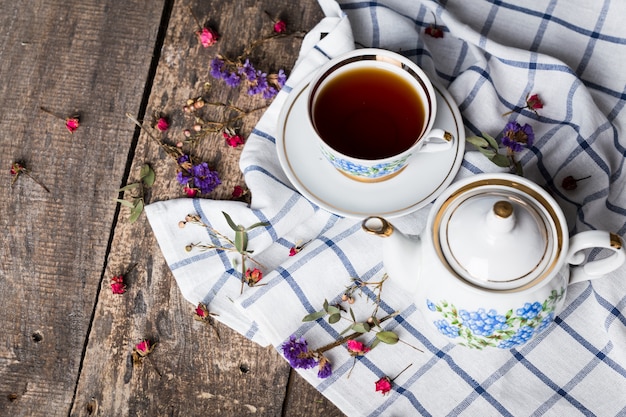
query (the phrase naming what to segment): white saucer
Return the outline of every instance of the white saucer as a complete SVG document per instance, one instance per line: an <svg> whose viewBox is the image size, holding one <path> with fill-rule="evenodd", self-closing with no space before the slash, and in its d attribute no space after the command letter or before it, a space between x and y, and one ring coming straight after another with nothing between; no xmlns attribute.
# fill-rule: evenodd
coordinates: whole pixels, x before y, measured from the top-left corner
<svg viewBox="0 0 626 417"><path fill-rule="evenodd" d="M307 118L307 94L310 77L291 91L279 116L276 144L280 164L293 186L307 199L327 211L345 217L361 219L371 215L377 215L389 218L396 217L418 210L431 202L451 183L459 169L463 158L465 146L465 133L460 113L449 93L444 89L434 85L438 102L438 112L434 126L450 132L455 136L455 143L450 150L433 153L419 153L413 156L406 168L396 176L385 181L372 183L361 182L350 179L338 171L323 157L314 137L315 133Z"/></svg>

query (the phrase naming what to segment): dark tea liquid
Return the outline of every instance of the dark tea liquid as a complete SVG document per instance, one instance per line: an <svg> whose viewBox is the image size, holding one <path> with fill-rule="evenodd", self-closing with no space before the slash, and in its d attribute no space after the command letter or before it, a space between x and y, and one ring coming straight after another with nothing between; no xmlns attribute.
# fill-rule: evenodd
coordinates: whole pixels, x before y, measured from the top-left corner
<svg viewBox="0 0 626 417"><path fill-rule="evenodd" d="M398 154L410 148L419 137L424 126L424 106L411 84L401 76L389 70L378 68L353 68L331 79L319 92L313 110L313 122L318 133L330 147L348 156L369 160L384 158Z"/></svg>

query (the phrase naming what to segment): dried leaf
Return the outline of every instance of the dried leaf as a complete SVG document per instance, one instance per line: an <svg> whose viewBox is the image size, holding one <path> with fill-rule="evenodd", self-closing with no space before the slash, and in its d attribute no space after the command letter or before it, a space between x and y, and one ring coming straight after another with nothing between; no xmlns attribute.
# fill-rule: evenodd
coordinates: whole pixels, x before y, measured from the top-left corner
<svg viewBox="0 0 626 417"><path fill-rule="evenodd" d="M491 136L489 134L483 133L482 135L483 137L489 144L492 148L497 149L499 148L499 146L496 140Z"/></svg>
<svg viewBox="0 0 626 417"><path fill-rule="evenodd" d="M466 138L466 141L475 146L479 148L487 148L489 145L489 143L485 138L477 136L474 136Z"/></svg>
<svg viewBox="0 0 626 417"><path fill-rule="evenodd" d="M327 314L326 311L322 310L307 315L301 320L304 322L314 321L325 316Z"/></svg>
<svg viewBox="0 0 626 417"><path fill-rule="evenodd" d="M381 331L376 334L376 338L382 342L388 344L396 344L399 340L399 338L394 332L390 331Z"/></svg>
<svg viewBox="0 0 626 417"><path fill-rule="evenodd" d="M139 187L141 185L138 183L130 183L132 184L128 184L120 189L118 190L121 192L123 192L135 189Z"/></svg>
<svg viewBox="0 0 626 417"><path fill-rule="evenodd" d="M115 199L115 201L126 207L131 208L131 209L135 207L135 205L131 202L127 200L119 199Z"/></svg>
<svg viewBox="0 0 626 417"><path fill-rule="evenodd" d="M241 228L235 224L230 215L225 212L222 212L228 224L231 228L232 230L236 232L240 230Z"/></svg>
<svg viewBox="0 0 626 417"><path fill-rule="evenodd" d="M129 218L129 222L132 223L136 221L142 213L144 206L143 200L137 200L136 204L135 205L131 210L131 214Z"/></svg>
<svg viewBox="0 0 626 417"><path fill-rule="evenodd" d="M340 313L334 313L329 316L328 322L331 324L338 323L336 322L340 321L341 317Z"/></svg>
<svg viewBox="0 0 626 417"><path fill-rule="evenodd" d="M369 332L370 328L369 324L367 323L354 323L351 327L352 330L359 333L365 333Z"/></svg>
<svg viewBox="0 0 626 417"><path fill-rule="evenodd" d="M145 186L149 188L154 184L155 180L155 173L153 169L147 164L144 164L141 169L140 176L142 181Z"/></svg>
<svg viewBox="0 0 626 417"><path fill-rule="evenodd" d="M493 163L500 167L509 167L510 163L509 159L505 156L500 154L496 154L494 157L490 158Z"/></svg>

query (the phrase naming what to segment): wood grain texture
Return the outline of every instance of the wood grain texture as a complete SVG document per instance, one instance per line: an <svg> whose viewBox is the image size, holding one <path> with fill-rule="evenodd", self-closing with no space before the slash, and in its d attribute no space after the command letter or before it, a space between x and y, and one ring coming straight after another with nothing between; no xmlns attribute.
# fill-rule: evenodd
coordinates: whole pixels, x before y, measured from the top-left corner
<svg viewBox="0 0 626 417"><path fill-rule="evenodd" d="M183 299L165 262L145 216L132 224L128 222L129 210L124 208L114 229L108 257L71 416L201 416L286 416L323 415L331 417L343 415L319 393L290 369L286 361L272 348L262 348L218 323L219 341L212 328L193 320L194 306ZM272 22L266 13L286 20L291 30L304 32L318 22L322 16L316 1L229 0L208 2L196 1L174 1L144 119L145 128L171 145L184 139L183 130L192 128L196 120L182 111L187 99L203 96L206 101L228 103L247 110L268 104L265 100L248 96L243 89L232 89L209 76L209 62L217 53L235 58L253 40L271 33ZM134 153L128 182L137 181L140 168L144 163L150 164L156 172L156 182L146 195L147 203L185 196L175 178L176 164L142 131ZM191 151L200 159L209 162L220 174L223 182L208 198L230 199L233 187L244 183L238 164L241 149L227 147L221 132L205 136ZM274 40L255 50L250 58L258 68L273 72L283 67L288 72L295 61L301 42L299 36ZM220 33L220 41L212 47L202 48L194 33L198 28L195 18ZM158 342L154 352L140 364L133 365L130 354L134 345L145 338ZM122 296L112 294L109 287L111 277L137 264L127 276L128 292ZM233 116L216 107L206 106L200 113L203 120L219 121ZM245 118L235 127L246 138L261 115L260 110ZM171 122L171 128L163 135L151 126L155 114L165 115Z"/></svg>
<svg viewBox="0 0 626 417"><path fill-rule="evenodd" d="M120 116L128 108L137 109L140 105L160 21L162 2L152 2L152 8L144 7L147 2L107 0L61 1L26 0L18 2L3 1L0 17L0 139L3 151L0 155L0 166L5 174L0 182L0 219L3 231L0 248L0 414L15 416L68 416L100 281L115 209L111 201L122 181L134 131ZM16 160L25 162L34 176L49 188L49 194L23 174L11 188L10 165ZM65 127L63 118L80 111L82 124L72 136ZM42 106L57 114L58 118L40 110Z"/></svg>

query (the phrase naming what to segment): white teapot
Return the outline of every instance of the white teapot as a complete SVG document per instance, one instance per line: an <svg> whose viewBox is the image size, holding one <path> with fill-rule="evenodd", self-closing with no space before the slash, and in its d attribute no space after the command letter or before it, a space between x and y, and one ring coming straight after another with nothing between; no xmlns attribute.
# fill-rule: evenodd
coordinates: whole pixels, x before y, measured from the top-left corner
<svg viewBox="0 0 626 417"><path fill-rule="evenodd" d="M543 189L525 178L510 174L480 174L454 183L437 198L429 215L426 227L420 236L404 236L382 217L373 216L365 219L361 225L367 232L387 238L383 246L383 262L390 279L396 280L414 297L416 304L430 323L453 342L473 348L492 347L506 349L522 345L549 326L562 308L568 284L600 277L622 266L626 257L621 236L603 231L586 231L569 238L566 220L555 200ZM608 256L598 260L588 260L583 250L591 248L604 248L610 251Z"/></svg>

